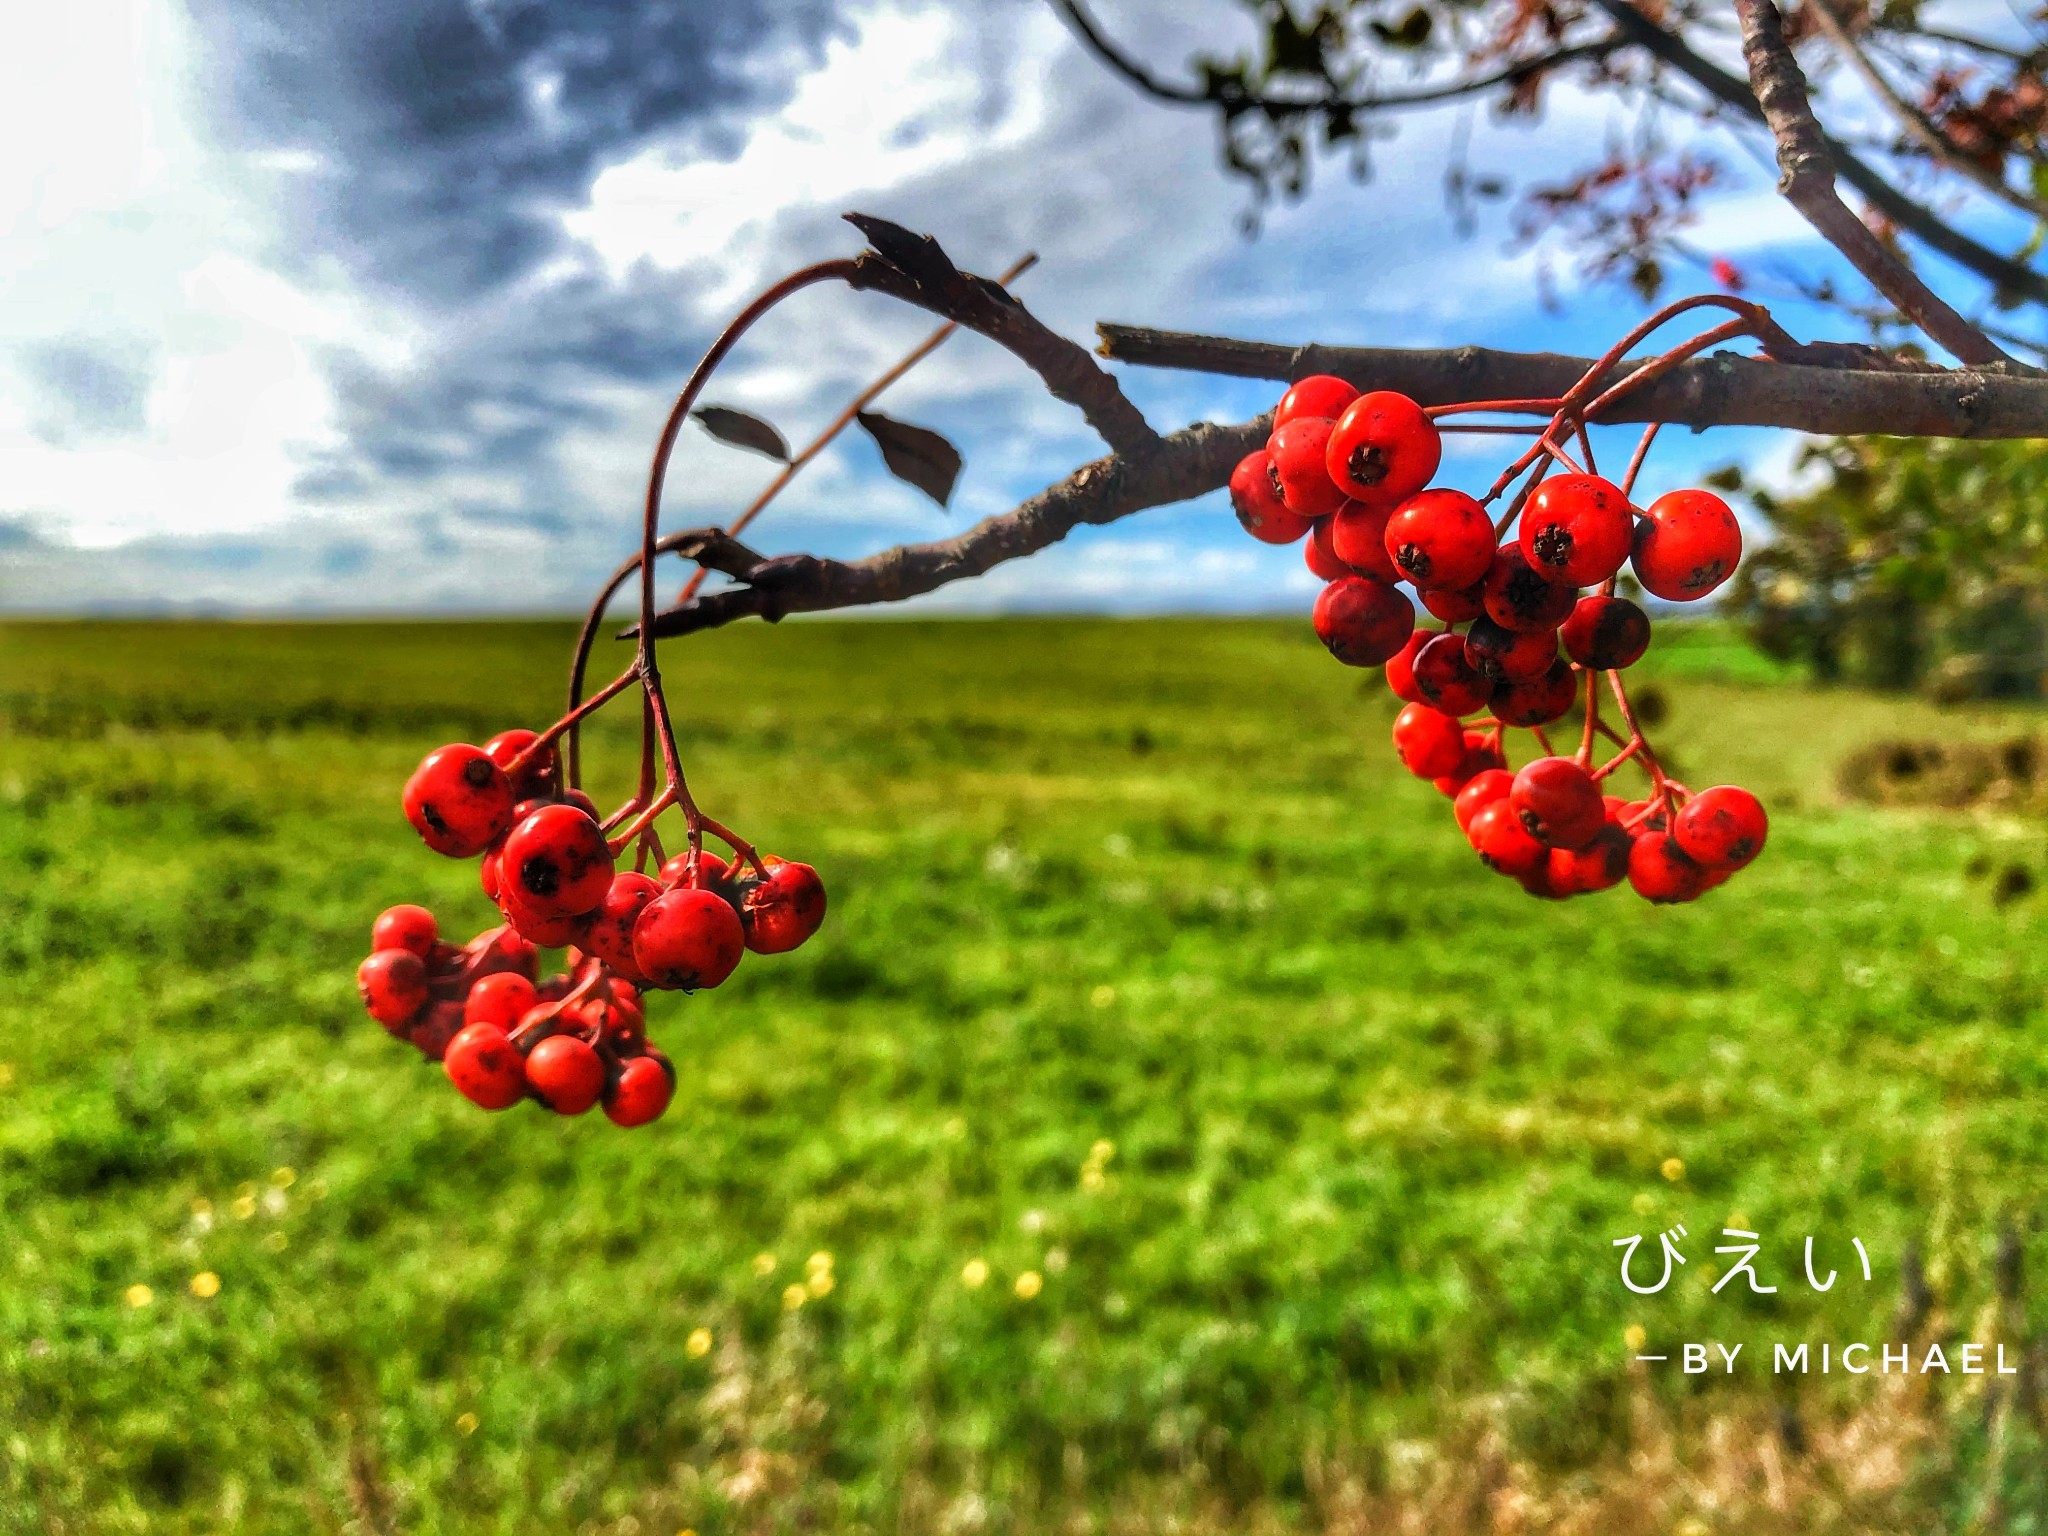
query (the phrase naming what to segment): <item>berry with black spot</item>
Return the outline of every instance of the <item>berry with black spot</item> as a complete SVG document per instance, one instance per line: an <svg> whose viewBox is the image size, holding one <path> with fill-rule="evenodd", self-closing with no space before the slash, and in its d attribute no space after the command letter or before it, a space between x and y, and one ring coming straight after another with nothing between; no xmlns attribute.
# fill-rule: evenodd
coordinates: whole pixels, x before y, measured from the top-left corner
<svg viewBox="0 0 2048 1536"><path fill-rule="evenodd" d="M559 781L559 756L553 745L532 754L525 767L514 777L511 769L539 740L538 733L520 727L499 733L484 744L484 751L508 774L516 799L553 798Z"/></svg>
<svg viewBox="0 0 2048 1536"><path fill-rule="evenodd" d="M372 952L393 949L408 950L424 959L433 953L439 937L437 922L432 912L420 905L402 904L387 909L374 921L372 931Z"/></svg>
<svg viewBox="0 0 2048 1536"><path fill-rule="evenodd" d="M1679 810L1673 822L1672 834L1685 854L1708 871L1734 871L1747 866L1763 850L1769 823L1764 807L1754 794L1737 786L1715 786L1693 796Z"/></svg>
<svg viewBox="0 0 2048 1536"><path fill-rule="evenodd" d="M1487 801L1474 813L1467 825L1467 838L1486 866L1500 873L1519 879L1542 867L1547 859L1549 849L1521 827L1507 796Z"/></svg>
<svg viewBox="0 0 2048 1536"><path fill-rule="evenodd" d="M1691 489L1670 492L1654 501L1634 527L1631 565L1646 591L1668 601L1693 601L1708 595L1734 572L1742 550L1741 526L1723 499L1706 490Z"/></svg>
<svg viewBox="0 0 2048 1536"><path fill-rule="evenodd" d="M582 915L595 909L604 899L614 879L614 858L599 824L583 809L565 803L541 807L518 824L508 836L501 859L503 889L509 902L520 912L543 918Z"/></svg>
<svg viewBox="0 0 2048 1536"><path fill-rule="evenodd" d="M733 972L745 952L745 934L740 920L731 903L708 891L684 887L667 891L644 908L635 924L633 942L637 969L656 987L681 991L717 986Z"/></svg>
<svg viewBox="0 0 2048 1536"><path fill-rule="evenodd" d="M1568 657L1578 665L1596 670L1618 670L1628 668L1646 652L1650 641L1650 621L1641 608L1628 599L1597 594L1579 599L1559 630Z"/></svg>
<svg viewBox="0 0 2048 1536"><path fill-rule="evenodd" d="M485 1109L498 1110L508 1108L524 1097L527 1087L523 1059L503 1029L491 1024L467 1024L448 1042L442 1059L445 1072L460 1093Z"/></svg>
<svg viewBox="0 0 2048 1536"><path fill-rule="evenodd" d="M749 884L742 900L741 913L747 948L761 954L780 954L796 949L818 930L826 915L827 901L825 889L815 869L807 864L789 861L770 855L762 859L763 876Z"/></svg>
<svg viewBox="0 0 2048 1536"><path fill-rule="evenodd" d="M616 872L601 903L588 916L580 946L621 976L635 982L644 981L633 955L633 930L643 909L664 892L660 881L631 870Z"/></svg>
<svg viewBox="0 0 2048 1536"><path fill-rule="evenodd" d="M1627 878L1633 839L1614 821L1609 818L1586 847L1579 849L1553 849L1548 862L1551 886L1566 894L1589 894L1611 888Z"/></svg>
<svg viewBox="0 0 2048 1536"><path fill-rule="evenodd" d="M427 755L406 783L402 802L407 818L432 850L453 857L471 857L479 854L510 827L515 798L509 780L482 749L459 742L439 748Z"/></svg>
<svg viewBox="0 0 2048 1536"><path fill-rule="evenodd" d="M1549 669L1557 654L1557 636L1549 631L1516 632L1505 628L1483 615L1473 621L1463 638L1465 658L1475 670L1498 683L1526 682L1541 676Z"/></svg>
<svg viewBox="0 0 2048 1536"><path fill-rule="evenodd" d="M1654 903L1663 904L1685 903L1696 899L1707 887L1707 873L1683 851L1669 832L1645 830L1633 838L1628 865L1628 881L1638 895Z"/></svg>
<svg viewBox="0 0 2048 1536"><path fill-rule="evenodd" d="M1415 685L1429 705L1447 715L1460 716L1474 712L1487 703L1495 689L1492 680L1479 672L1467 661L1464 638L1454 633L1434 635L1417 653L1412 668Z"/></svg>
<svg viewBox="0 0 2048 1536"><path fill-rule="evenodd" d="M1493 525L1483 506L1472 497L1454 489L1440 488L1415 494L1399 505L1388 521L1384 539L1386 551L1400 571L1421 590L1461 590L1485 578L1494 560L1496 543Z"/></svg>
<svg viewBox="0 0 2048 1536"><path fill-rule="evenodd" d="M358 990L369 1015L394 1032L409 1024L430 999L428 970L420 955L410 949L392 948L375 951L360 964L357 975Z"/></svg>
<svg viewBox="0 0 2048 1536"><path fill-rule="evenodd" d="M1388 583L1353 575L1328 583L1316 600L1312 616L1314 631L1335 658L1349 666L1380 666L1399 653L1414 630L1414 611L1406 597Z"/></svg>
<svg viewBox="0 0 2048 1536"><path fill-rule="evenodd" d="M1546 725L1562 717L1572 708L1577 692L1575 674L1563 658L1559 656L1542 675L1529 681L1497 685L1491 701L1493 717L1511 726L1530 727Z"/></svg>
<svg viewBox="0 0 2048 1536"><path fill-rule="evenodd" d="M1552 581L1571 587L1597 585L1615 574L1630 555L1633 513L1621 489L1595 475L1565 474L1544 480L1530 497L1520 516L1519 545L1531 565Z"/></svg>
<svg viewBox="0 0 2048 1536"><path fill-rule="evenodd" d="M1395 391L1372 391L1352 401L1337 420L1327 442L1326 473L1344 493L1357 500L1391 505L1416 494L1429 484L1441 461L1441 437L1433 422L1415 401Z"/></svg>
<svg viewBox="0 0 2048 1536"><path fill-rule="evenodd" d="M516 972L503 972L484 977L473 984L463 1004L463 1019L466 1024L484 1023L493 1025L509 1033L539 1001L538 990L532 981Z"/></svg>
<svg viewBox="0 0 2048 1536"><path fill-rule="evenodd" d="M1585 768L1570 758L1550 756L1532 760L1517 773L1508 801L1525 831L1548 847L1577 850L1590 846L1607 820L1606 807L1598 785Z"/></svg>
<svg viewBox="0 0 2048 1536"><path fill-rule="evenodd" d="M675 1084L674 1069L665 1055L651 1050L646 1054L620 1063L603 1095L604 1112L615 1124L629 1128L649 1123L661 1117L672 1101Z"/></svg>
<svg viewBox="0 0 2048 1536"><path fill-rule="evenodd" d="M1434 617L1447 624L1458 624L1477 619L1484 614L1483 581L1462 589L1426 589L1419 592L1419 597L1425 609Z"/></svg>
<svg viewBox="0 0 2048 1536"><path fill-rule="evenodd" d="M603 1060L592 1045L576 1036L557 1034L539 1040L525 1056L525 1080L541 1103L556 1113L567 1116L581 1115L597 1103L605 1088L607 1073Z"/></svg>
<svg viewBox="0 0 2048 1536"><path fill-rule="evenodd" d="M1234 469L1229 482L1229 495L1233 510L1242 527L1255 538L1267 543L1286 544L1304 536L1310 527L1307 519L1289 510L1282 499L1278 480L1268 453L1262 449L1244 457Z"/></svg>
<svg viewBox="0 0 2048 1536"><path fill-rule="evenodd" d="M1482 596L1486 614L1504 628L1520 632L1555 631L1569 615L1578 599L1575 589L1553 582L1530 564L1519 544L1509 544L1498 550L1485 573Z"/></svg>
<svg viewBox="0 0 2048 1536"><path fill-rule="evenodd" d="M1346 493L1333 482L1326 467L1325 452L1334 426L1328 419L1303 417L1280 426L1268 440L1267 449L1284 507L1301 518L1310 519L1334 513L1346 500Z"/></svg>

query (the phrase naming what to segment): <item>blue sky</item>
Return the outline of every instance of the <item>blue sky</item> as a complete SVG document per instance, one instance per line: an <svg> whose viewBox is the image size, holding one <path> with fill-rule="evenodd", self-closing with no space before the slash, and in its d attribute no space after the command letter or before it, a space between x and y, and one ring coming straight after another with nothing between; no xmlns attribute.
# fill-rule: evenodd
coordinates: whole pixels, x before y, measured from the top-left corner
<svg viewBox="0 0 2048 1536"><path fill-rule="evenodd" d="M1407 117L1362 184L1327 164L1304 201L1270 209L1257 240L1238 233L1248 191L1219 170L1212 122L1141 99L1083 53L1042 0L751 0L682 8L639 0L331 0L73 0L9 21L16 38L0 70L0 609L524 612L575 608L636 540L638 480L667 399L723 316L781 270L858 245L837 214L858 207L937 234L961 263L993 273L1029 248L1042 258L1020 291L1049 323L1084 340L1100 318L1281 340L1595 350L1642 311L1626 292L1577 285L1567 252L1514 247L1504 215L1456 237L1439 189L1456 110ZM871 444L850 435L759 524L760 547L848 555L947 533L1012 504L1101 450L991 345L962 336L885 398L883 409L951 434L968 466L948 513L887 477ZM1314 588L1295 552L1252 545L1217 498L1126 520L930 600L948 609L1262 609L1303 604ZM710 398L763 413L800 441L931 324L872 297L819 290L770 319L718 378ZM1616 105L1557 89L1536 129L1465 117L1475 167L1527 180L1566 171L1632 122ZM1691 239L1750 267L1811 246L1750 146L1715 135L1730 180ZM1104 22L1163 62L1240 36L1241 9L1225 0L1101 0ZM766 461L715 446L692 429L671 480L668 527L729 519L771 472ZM1272 403L1261 384L1137 371L1128 386L1161 426L1245 416ZM1645 483L1653 489L1732 458L1786 464L1791 446L1756 433L1669 438ZM1449 478L1484 483L1497 447L1460 449ZM1806 335L1844 334L1843 321L1788 308L1780 315ZM2011 14L1972 3L1949 9L2006 35ZM1561 309L1538 298L1546 269Z"/></svg>

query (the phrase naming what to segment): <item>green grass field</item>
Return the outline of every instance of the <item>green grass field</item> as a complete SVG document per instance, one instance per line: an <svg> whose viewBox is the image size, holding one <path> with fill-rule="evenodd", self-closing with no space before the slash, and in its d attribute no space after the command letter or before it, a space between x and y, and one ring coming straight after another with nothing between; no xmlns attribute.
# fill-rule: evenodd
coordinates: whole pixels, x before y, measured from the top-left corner
<svg viewBox="0 0 2048 1536"><path fill-rule="evenodd" d="M399 784L428 746L552 717L568 638L562 626L0 626L0 1531L460 1532L1341 1528L1473 1530L1541 1530L1632 1483L1650 1530L2040 1530L2041 1455L2033 1427L1965 1379L1910 1402L1871 1380L1647 1375L1622 1340L1883 1340L1894 1326L1907 1244L1924 1254L1935 1337L2016 1336L2025 1301L1997 1302L1992 1255L2008 1222L2037 1261L2048 1172L2047 917L2021 877L2042 865L2041 828L1995 814L1880 811L1842 803L1836 765L1875 738L2032 731L2037 719L1806 690L1715 630L1675 635L1650 671L1671 705L1659 738L1692 782L1745 781L1774 806L1772 846L1755 869L1691 909L1650 909L1622 891L1563 906L1535 902L1473 861L1440 799L1392 763L1384 688L1329 662L1301 622L753 624L665 652L694 786L712 813L824 873L833 916L801 954L749 960L719 992L656 1001L649 1026L680 1066L677 1106L653 1129L477 1111L360 1013L351 978L376 910L421 899L465 934L494 920L465 865L427 854L397 812ZM1798 1416L1774 1494L1715 1504L1705 1463L1781 1408ZM1623 1291L1611 1239L1685 1222L1693 1264L1663 1296ZM1707 1293L1713 1234L1731 1220L1762 1233L1773 1297ZM1880 1416L1900 1448L1892 1475L1841 1476L1835 1429ZM622 785L632 747L609 723L593 737L602 788ZM1669 1477L1629 1468L1653 1417L1668 1433ZM1816 1296L1798 1268L1806 1233L1845 1280Z"/></svg>

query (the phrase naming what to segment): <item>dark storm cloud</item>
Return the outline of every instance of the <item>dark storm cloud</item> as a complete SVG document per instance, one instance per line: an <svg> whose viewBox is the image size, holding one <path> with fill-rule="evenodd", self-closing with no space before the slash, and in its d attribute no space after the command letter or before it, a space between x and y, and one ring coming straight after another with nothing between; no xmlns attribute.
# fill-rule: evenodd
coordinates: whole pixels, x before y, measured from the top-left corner
<svg viewBox="0 0 2048 1536"><path fill-rule="evenodd" d="M251 147L312 152L321 168L302 179L303 260L337 259L363 280L423 299L462 302L528 272L559 244L551 211L579 200L596 169L650 136L694 126L697 153L730 155L740 147L728 113L771 106L837 29L832 0L277 0L194 0L226 137Z"/></svg>

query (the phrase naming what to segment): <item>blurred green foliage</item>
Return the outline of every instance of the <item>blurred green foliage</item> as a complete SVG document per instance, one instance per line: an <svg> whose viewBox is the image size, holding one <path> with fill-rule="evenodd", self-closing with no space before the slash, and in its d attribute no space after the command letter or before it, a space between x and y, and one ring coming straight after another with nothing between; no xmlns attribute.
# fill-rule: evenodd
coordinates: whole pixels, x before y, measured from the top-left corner
<svg viewBox="0 0 2048 1536"><path fill-rule="evenodd" d="M657 1000L649 1024L682 1073L676 1109L650 1130L475 1110L359 1013L351 976L377 909L423 899L462 934L490 919L471 868L426 854L396 811L399 783L428 746L551 715L569 632L560 626L6 625L0 642L0 1531L1029 1530L1087 1517L1123 1528L1318 1520L1333 1463L1389 1488L1408 1446L1483 1414L1515 1457L1566 1473L1612 1462L1630 1427L1625 1328L1661 1341L1884 1338L1911 1242L1955 1331L1989 1295L1997 1230L2038 1210L2048 1179L2048 1066L2039 1042L2048 922L2033 898L1993 903L1987 871L2041 864L2035 826L1835 804L1833 763L1884 733L2010 734L2021 717L1784 686L1725 629L1672 630L1660 742L1696 784L1739 778L1773 804L1772 845L1755 869L1692 909L1649 909L1626 894L1540 905L1475 864L1439 798L1393 765L1385 688L1332 664L1298 621L752 625L694 638L664 656L695 789L717 815L824 872L833 916L802 953L749 961L718 993ZM1622 1290L1611 1240L1683 1222L1707 1243L1664 1296ZM1735 1216L1764 1236L1779 1295L1709 1294L1711 1234ZM1983 1417L1911 1496L1930 1530L1988 1477ZM1770 1379L1656 1376L1647 1388L1676 1415L1770 1404ZM1797 1276L1804 1234L1840 1249L1860 1235L1878 1266L1818 1297ZM631 772L625 725L605 721L594 741L607 792ZM1863 1391L1839 1376L1804 1384L1814 1423Z"/></svg>
<svg viewBox="0 0 2048 1536"><path fill-rule="evenodd" d="M1809 488L1784 497L1753 487L1749 497L1770 528L1770 541L1749 551L1730 590L1729 604L1763 652L1807 665L1816 678L1902 691L1928 685L1940 697L2038 698L2048 666L2048 454L2036 443L1871 438L1826 440L1804 449L1798 468ZM1726 486L1741 483L1733 471L1719 477Z"/></svg>

